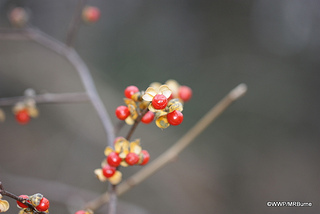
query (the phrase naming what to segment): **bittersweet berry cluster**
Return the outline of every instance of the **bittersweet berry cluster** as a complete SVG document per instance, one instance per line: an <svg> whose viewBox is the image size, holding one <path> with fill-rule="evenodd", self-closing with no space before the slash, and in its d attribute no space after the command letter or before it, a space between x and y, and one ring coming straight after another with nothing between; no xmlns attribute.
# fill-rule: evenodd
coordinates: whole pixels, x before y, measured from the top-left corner
<svg viewBox="0 0 320 214"><path fill-rule="evenodd" d="M137 139L131 142L122 137L116 137L114 144L114 149L110 147L106 147L104 154L106 155L106 159L101 164L102 168L96 169L95 172L96 175L100 181L104 181L108 180L111 183L115 185L121 181L122 177L122 173L117 169L120 165L124 167L136 165L143 165L147 164L150 158L149 154L146 150L142 150L140 143L140 139Z"/></svg>
<svg viewBox="0 0 320 214"><path fill-rule="evenodd" d="M27 89L25 92L25 98L21 101L18 102L13 106L12 111L15 116L16 121L20 124L23 125L29 123L30 119L33 118L37 118L39 115L39 111L36 105L36 103L33 97L33 96L35 93L33 89ZM4 122L6 117L4 112L1 108L0 110L0 122Z"/></svg>
<svg viewBox="0 0 320 214"><path fill-rule="evenodd" d="M115 113L118 119L123 120L129 125L133 125L139 115L143 114L141 121L146 124L151 123L154 119L157 126L162 129L169 127L171 125L178 125L182 123L183 119L183 103L189 101L192 95L192 90L187 86L182 86L178 84L175 80L169 80L163 85L157 82L151 84L145 91L141 91L135 86L129 86L125 89L124 93L126 98L124 98L125 105L120 106L116 109Z"/></svg>
<svg viewBox="0 0 320 214"><path fill-rule="evenodd" d="M18 197L25 199L25 202L27 202L34 206L35 209L40 212L44 212L48 213L49 212L48 208L49 209L50 204L49 200L39 193L36 193L36 194L29 196L25 195L21 195ZM34 210L29 207L28 204L17 201L17 207L21 209L19 213L20 214L33 214L34 212Z"/></svg>
<svg viewBox="0 0 320 214"><path fill-rule="evenodd" d="M174 80L168 80L164 86L156 82L151 84L145 91L140 91L137 87L132 85L127 87L124 91L125 96L124 101L126 105L122 105L116 108L115 114L119 120L124 120L129 125L137 125L140 121L146 124L151 123L154 119L157 126L162 129L166 128L171 125L179 125L183 120L183 103L191 99L192 91L189 87L180 85ZM117 137L114 142L114 149L110 147L106 147L104 154L106 155L106 159L102 162L101 168L95 170L94 172L100 181L108 181L112 184L115 185L121 182L122 174L118 169L119 166L123 166L144 165L148 163L150 158L148 151L142 149L140 145L140 138L130 142L125 137Z"/></svg>

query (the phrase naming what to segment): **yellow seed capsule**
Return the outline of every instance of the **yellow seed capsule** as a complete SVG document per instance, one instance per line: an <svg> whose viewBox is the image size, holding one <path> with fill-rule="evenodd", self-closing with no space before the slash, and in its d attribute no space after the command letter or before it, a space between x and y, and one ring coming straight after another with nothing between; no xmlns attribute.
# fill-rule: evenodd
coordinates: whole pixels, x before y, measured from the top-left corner
<svg viewBox="0 0 320 214"><path fill-rule="evenodd" d="M29 116L35 118L39 116L39 112L37 108L35 107L28 107L27 109Z"/></svg>
<svg viewBox="0 0 320 214"><path fill-rule="evenodd" d="M164 129L170 126L170 124L168 122L166 115L164 116L160 116L155 122L158 127L162 129Z"/></svg>
<svg viewBox="0 0 320 214"><path fill-rule="evenodd" d="M4 122L5 120L5 114L3 110L1 108L0 111L0 122Z"/></svg>
<svg viewBox="0 0 320 214"><path fill-rule="evenodd" d="M25 103L23 102L19 102L15 104L12 110L14 114L15 114L20 111L26 108Z"/></svg>
<svg viewBox="0 0 320 214"><path fill-rule="evenodd" d="M4 200L0 200L0 212L5 212L9 209L10 205L9 205L8 201Z"/></svg>
<svg viewBox="0 0 320 214"><path fill-rule="evenodd" d="M142 99L143 93L141 92L136 92L138 93L134 93L131 97L132 100L136 102L140 102L144 99Z"/></svg>
<svg viewBox="0 0 320 214"><path fill-rule="evenodd" d="M40 202L43 197L43 195L39 193L37 193L31 196L29 196L30 201L33 206L37 207L40 203Z"/></svg>
<svg viewBox="0 0 320 214"><path fill-rule="evenodd" d="M180 103L179 99L173 99L169 101L167 107L168 105L168 109L169 113L174 111L175 110L182 112L183 110L183 106L181 102Z"/></svg>
<svg viewBox="0 0 320 214"><path fill-rule="evenodd" d="M128 108L130 112L130 114L133 120L135 120L138 116L137 109L136 111L136 106L134 105L129 104L128 107Z"/></svg>
<svg viewBox="0 0 320 214"><path fill-rule="evenodd" d="M116 185L121 182L122 177L122 173L120 171L116 171L114 175L108 179L111 184Z"/></svg>
<svg viewBox="0 0 320 214"><path fill-rule="evenodd" d="M99 181L104 182L108 179L103 175L102 169L95 169L94 172L96 176L99 180Z"/></svg>
<svg viewBox="0 0 320 214"><path fill-rule="evenodd" d="M139 103L139 107L140 109L144 109L148 108L148 107L150 103L149 101L142 101Z"/></svg>

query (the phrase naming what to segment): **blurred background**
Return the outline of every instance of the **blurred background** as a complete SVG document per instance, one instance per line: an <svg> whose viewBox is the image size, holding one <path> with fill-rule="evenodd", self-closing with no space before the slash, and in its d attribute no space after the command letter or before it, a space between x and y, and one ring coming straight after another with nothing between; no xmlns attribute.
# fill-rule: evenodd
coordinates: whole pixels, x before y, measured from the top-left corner
<svg viewBox="0 0 320 214"><path fill-rule="evenodd" d="M199 136L179 157L175 162L167 166L119 198L119 213L182 214L205 213L282 213L319 213L320 186L319 182L320 140L319 92L320 88L320 1L316 0L228 0L220 1L188 0L168 0L158 1L124 0L111 1L91 0L87 4L99 7L102 15L98 23L80 26L75 43L76 49L91 71L100 95L110 114L114 125L119 123L114 114L115 107L123 104L123 91L127 85L136 85L143 91L150 83L156 81L164 83L167 79L176 79L180 84L190 86L193 90L193 99L184 105L184 121L180 126L168 128L162 131L153 124L139 126L132 139L141 138L142 146L150 152L153 160L183 135L215 104L234 87L241 83L248 84L248 93L234 104ZM14 193L31 195L37 192L43 193L51 202L50 213L71 213L80 208L83 203L106 191L107 185L96 180L93 170L99 167L104 156L103 151L107 143L104 131L97 115L90 103L39 105L40 117L21 127L15 120L10 107L4 107L7 118L0 126L0 178L6 189ZM77 73L67 60L37 43L26 40L0 40L0 97L22 96L25 89L32 88L38 93L52 92L56 93L84 91L83 86ZM17 6L26 8L30 14L30 24L63 43L77 4L75 0L56 1L44 0L0 0L0 29L12 28L7 18L8 11ZM312 202L313 207L267 207L267 201L289 201ZM123 169L124 179L141 168L136 166ZM13 206L7 213L18 213L17 209ZM106 213L106 207L102 207L95 213ZM128 130L126 126L120 134L125 135Z"/></svg>

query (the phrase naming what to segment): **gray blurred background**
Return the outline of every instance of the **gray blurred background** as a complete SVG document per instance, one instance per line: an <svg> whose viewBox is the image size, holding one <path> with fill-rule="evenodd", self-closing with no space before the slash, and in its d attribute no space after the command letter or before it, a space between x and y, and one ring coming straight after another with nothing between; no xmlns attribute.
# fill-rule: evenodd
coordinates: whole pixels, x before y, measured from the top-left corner
<svg viewBox="0 0 320 214"><path fill-rule="evenodd" d="M179 127L171 127L162 131L153 124L139 126L133 138L141 138L142 146L150 152L152 160L158 156L190 129L204 114L228 92L240 83L246 83L249 89L248 94L234 104L181 154L178 160L162 169L144 182L119 198L119 213L182 214L205 213L282 213L320 213L319 160L319 122L320 8L320 0L265 0L241 1L167 0L159 1L121 0L111 1L91 0L87 3L101 9L101 18L96 24L81 26L75 44L76 49L90 68L100 95L110 113L114 125L118 122L114 115L115 108L122 103L123 91L126 86L135 84L143 91L153 81L164 82L168 79L176 79L180 84L192 87L194 93L191 101L185 105L184 121ZM50 213L72 213L84 203L106 190L106 185L95 178L93 170L100 166L106 144L106 137L98 117L90 103L75 104L49 104L39 105L40 117L24 127L16 123L9 107L3 108L8 116L6 122L0 125L1 146L0 165L0 179L7 189L17 194L43 193L51 202ZM33 42L0 40L0 97L21 96L26 88L33 88L39 93L49 92L56 93L84 91L83 87L75 70L63 57ZM69 24L76 6L76 0L55 1L45 0L0 0L0 28L11 28L6 15L14 6L26 7L31 15L31 24L58 40L65 41ZM313 207L266 207L266 201L289 201L312 202ZM137 166L123 169L125 178L141 168ZM96 212L106 214L106 206ZM13 206L8 213L17 213L17 209ZM126 135L127 127L119 134Z"/></svg>

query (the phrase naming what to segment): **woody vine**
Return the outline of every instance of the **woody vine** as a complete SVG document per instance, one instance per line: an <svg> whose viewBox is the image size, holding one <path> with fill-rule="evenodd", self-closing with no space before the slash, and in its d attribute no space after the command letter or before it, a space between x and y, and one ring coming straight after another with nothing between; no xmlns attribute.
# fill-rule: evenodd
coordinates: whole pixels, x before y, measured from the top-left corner
<svg viewBox="0 0 320 214"><path fill-rule="evenodd" d="M24 8L16 7L9 12L8 18L15 28L7 29L0 29L0 40L10 40L20 38L32 40L66 58L74 67L78 73L85 88L85 92L54 94L37 94L33 89L27 89L21 97L0 98L0 106L13 106L12 111L18 123L22 125L28 124L31 119L39 117L39 108L36 104L45 103L91 102L99 117L106 133L108 144L103 152L106 157L102 162L100 167L92 171L100 181L109 183L106 193L85 203L75 214L91 214L105 203L109 204L107 213L116 214L117 197L140 183L175 158L211 123L234 101L244 95L247 89L246 84L241 84L232 90L197 123L171 147L156 159L150 156L149 152L143 149L143 137L132 140L131 138L135 130L140 123L150 124L154 121L155 125L161 129L165 129L171 126L176 126L181 124L184 118L183 111L184 105L192 98L192 89L187 86L181 85L175 80L169 80L163 84L157 82L151 83L147 89L141 90L133 85L127 87L124 91L123 103L118 106L114 112L117 118L131 127L126 136L114 136L114 127L110 120L109 115L98 94L88 68L72 46L77 34L77 30L83 23L91 24L99 20L100 12L98 8L85 5L86 0L79 0L65 43L56 40L33 27L28 23L29 15ZM41 192L30 195L24 193L17 195L10 192L5 189L0 176L0 212L5 212L10 209L14 209L4 197L10 198L16 201L19 214L49 213L50 201ZM123 178L122 173L125 167L139 165L143 166L137 173L128 178ZM0 109L0 120L4 122L6 113Z"/></svg>

